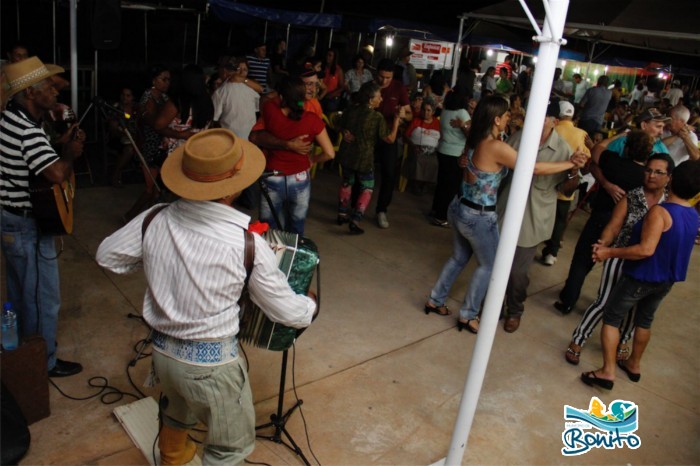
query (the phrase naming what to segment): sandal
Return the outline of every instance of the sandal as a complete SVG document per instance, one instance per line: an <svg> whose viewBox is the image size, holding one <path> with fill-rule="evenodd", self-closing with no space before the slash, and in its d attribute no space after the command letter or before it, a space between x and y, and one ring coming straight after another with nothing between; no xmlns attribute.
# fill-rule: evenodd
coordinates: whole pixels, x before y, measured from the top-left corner
<svg viewBox="0 0 700 466"><path fill-rule="evenodd" d="M615 383L611 380L601 378L596 375L594 370L589 372L585 372L581 374L581 380L586 384L590 386L597 386L607 390L611 390Z"/></svg>
<svg viewBox="0 0 700 466"><path fill-rule="evenodd" d="M626 345L619 345L617 349L617 358L616 356L617 361L625 361L629 358L630 354L630 350L628 346Z"/></svg>
<svg viewBox="0 0 700 466"><path fill-rule="evenodd" d="M581 348L579 346L579 351L575 351L572 347L575 343L571 343L568 347L565 353L565 358L567 362L573 365L578 365L580 361L580 350Z"/></svg>
<svg viewBox="0 0 700 466"><path fill-rule="evenodd" d="M424 309L426 315L427 315L432 312L437 314L441 316L446 316L451 315L451 312L446 305L438 306L434 306L428 302L428 303L425 304Z"/></svg>
<svg viewBox="0 0 700 466"><path fill-rule="evenodd" d="M457 325L458 331L460 331L464 328L471 333L478 334L480 320L478 316L474 319L471 319L466 321L458 320ZM476 326L472 326L472 322L476 322Z"/></svg>

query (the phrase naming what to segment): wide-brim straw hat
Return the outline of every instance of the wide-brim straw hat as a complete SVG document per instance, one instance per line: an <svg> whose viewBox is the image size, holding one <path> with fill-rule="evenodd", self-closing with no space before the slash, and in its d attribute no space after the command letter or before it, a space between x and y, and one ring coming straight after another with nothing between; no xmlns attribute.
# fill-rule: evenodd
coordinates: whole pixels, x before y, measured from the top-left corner
<svg viewBox="0 0 700 466"><path fill-rule="evenodd" d="M162 166L161 175L165 184L172 192L185 199L194 200L216 200L242 191L256 181L263 171L266 161L262 151L256 146L248 141L238 137L230 130L218 128L200 132L194 135L169 155Z"/></svg>
<svg viewBox="0 0 700 466"><path fill-rule="evenodd" d="M62 67L51 64L44 64L38 57L34 56L18 62L8 64L3 67L3 72L6 78L5 89L4 88L5 98L9 100L14 95L31 86L60 73L65 71Z"/></svg>

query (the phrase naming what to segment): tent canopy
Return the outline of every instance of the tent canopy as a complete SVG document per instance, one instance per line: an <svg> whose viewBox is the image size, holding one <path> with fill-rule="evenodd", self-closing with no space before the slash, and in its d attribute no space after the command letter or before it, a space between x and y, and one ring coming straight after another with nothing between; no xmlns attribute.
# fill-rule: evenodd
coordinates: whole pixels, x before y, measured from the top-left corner
<svg viewBox="0 0 700 466"><path fill-rule="evenodd" d="M328 14L312 12L304 12L261 7L225 0L209 0L209 4L213 12L220 21L228 23L237 23L246 22L253 18L262 19L266 21L302 26L318 28L328 28L337 29L341 27L342 23L342 15Z"/></svg>
<svg viewBox="0 0 700 466"><path fill-rule="evenodd" d="M577 39L632 48L636 48L687 56L679 61L687 60L689 56L700 57L700 35L697 31L697 19L695 13L698 4L696 0L676 0L669 2L654 0L587 0L583 2L572 2L565 26L564 37L568 39ZM509 0L467 13L463 13L462 17L490 22L525 29L531 29L530 23L522 14L522 8L517 0ZM541 1L526 1L535 18L544 18L544 12Z"/></svg>

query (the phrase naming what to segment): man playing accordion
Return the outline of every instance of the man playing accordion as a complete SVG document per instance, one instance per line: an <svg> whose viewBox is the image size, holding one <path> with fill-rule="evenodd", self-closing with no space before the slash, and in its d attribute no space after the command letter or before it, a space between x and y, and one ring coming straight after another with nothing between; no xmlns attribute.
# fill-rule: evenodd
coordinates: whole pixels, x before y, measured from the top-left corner
<svg viewBox="0 0 700 466"><path fill-rule="evenodd" d="M129 273L143 265L148 285L144 300L143 317L153 330L153 365L163 393L159 442L162 464L185 464L194 456L197 447L187 438L188 430L200 421L208 426L202 464L240 464L253 451L255 440L255 415L246 367L238 355L239 301L246 282L252 300L272 321L296 328L304 328L310 324L317 308L314 294L306 296L294 293L277 264L276 258L267 243L259 236L246 234L250 218L231 206L243 190L258 179L265 165L264 156L256 146L224 129L213 129L196 134L166 159L161 174L166 187L182 198L163 209L162 204L144 212L102 242L97 252L97 260L100 265L116 273ZM254 263L249 275L245 265L246 243L254 247Z"/></svg>

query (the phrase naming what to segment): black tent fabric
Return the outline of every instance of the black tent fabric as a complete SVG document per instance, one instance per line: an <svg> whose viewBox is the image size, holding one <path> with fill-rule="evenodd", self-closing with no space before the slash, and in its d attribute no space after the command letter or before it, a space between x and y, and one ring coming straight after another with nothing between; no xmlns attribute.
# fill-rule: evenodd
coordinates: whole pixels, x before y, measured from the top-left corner
<svg viewBox="0 0 700 466"><path fill-rule="evenodd" d="M676 0L670 1L648 0L587 0L585 1L571 1L567 16L564 37L570 40L574 39L635 49L650 51L650 60L660 53L675 55L676 65L689 65L696 67L700 57L700 34L698 34L696 13L698 4L697 0ZM518 0L508 0L464 14L462 17L531 30L530 22L526 18ZM535 18L539 19L544 18L545 14L541 1L525 0Z"/></svg>
<svg viewBox="0 0 700 466"><path fill-rule="evenodd" d="M328 28L337 29L341 27L342 23L342 15L294 11L262 7L226 0L208 0L211 10L219 20L228 23L238 23L247 21L252 17L272 22L318 28Z"/></svg>

